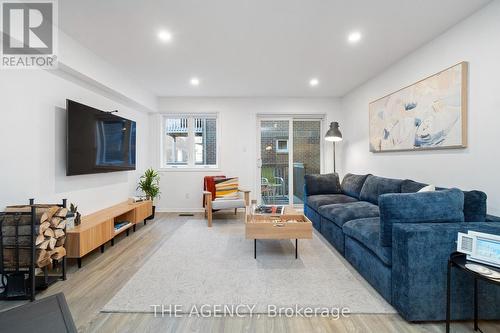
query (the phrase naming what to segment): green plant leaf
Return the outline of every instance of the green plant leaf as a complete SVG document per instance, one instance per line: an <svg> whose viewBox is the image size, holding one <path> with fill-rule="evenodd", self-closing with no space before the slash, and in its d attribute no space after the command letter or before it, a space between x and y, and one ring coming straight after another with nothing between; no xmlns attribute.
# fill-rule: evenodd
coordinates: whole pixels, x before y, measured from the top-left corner
<svg viewBox="0 0 500 333"><path fill-rule="evenodd" d="M138 184L137 189L142 191L148 198L152 200L160 196L161 192L160 191L160 177L157 171L152 168L148 168L140 178Z"/></svg>

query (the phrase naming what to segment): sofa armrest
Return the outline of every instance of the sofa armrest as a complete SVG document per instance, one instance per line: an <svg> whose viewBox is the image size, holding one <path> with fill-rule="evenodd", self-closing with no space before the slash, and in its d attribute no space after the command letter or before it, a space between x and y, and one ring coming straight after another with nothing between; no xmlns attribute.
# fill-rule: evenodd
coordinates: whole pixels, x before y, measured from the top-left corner
<svg viewBox="0 0 500 333"><path fill-rule="evenodd" d="M500 222L500 217L492 215L486 215L486 222Z"/></svg>
<svg viewBox="0 0 500 333"><path fill-rule="evenodd" d="M392 304L406 320L411 321L445 320L446 311L446 293L447 263L450 254L456 250L457 233L472 230L500 235L500 224L495 222L463 222L461 223L425 223L397 224L393 225L392 258ZM452 319L471 319L473 315L472 310L472 279L470 275L454 270L452 274ZM480 308L480 318L491 319L500 316L499 312L490 310L500 308L500 288L495 289L486 284L480 286L480 296L482 304L489 304Z"/></svg>
<svg viewBox="0 0 500 333"><path fill-rule="evenodd" d="M250 193L251 191L249 190L238 188L238 191L244 194L244 198L245 204L246 207L250 206Z"/></svg>
<svg viewBox="0 0 500 333"><path fill-rule="evenodd" d="M209 201L211 202L213 200L212 196L212 192L208 191L203 191L203 196L204 204L205 204Z"/></svg>

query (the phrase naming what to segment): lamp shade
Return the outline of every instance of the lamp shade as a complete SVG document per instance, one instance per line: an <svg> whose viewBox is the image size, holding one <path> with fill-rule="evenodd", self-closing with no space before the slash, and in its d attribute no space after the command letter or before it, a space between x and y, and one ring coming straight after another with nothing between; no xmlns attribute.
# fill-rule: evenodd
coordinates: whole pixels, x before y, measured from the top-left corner
<svg viewBox="0 0 500 333"><path fill-rule="evenodd" d="M342 141L342 134L339 129L339 125L338 122L331 122L330 127L325 136L325 140L327 141L331 141L335 142Z"/></svg>

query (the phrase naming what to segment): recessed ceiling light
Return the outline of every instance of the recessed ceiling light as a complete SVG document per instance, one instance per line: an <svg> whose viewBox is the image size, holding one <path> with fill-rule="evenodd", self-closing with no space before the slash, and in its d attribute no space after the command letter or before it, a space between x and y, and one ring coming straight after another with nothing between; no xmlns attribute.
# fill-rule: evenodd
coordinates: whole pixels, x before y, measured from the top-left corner
<svg viewBox="0 0 500 333"><path fill-rule="evenodd" d="M362 37L361 33L358 31L353 31L355 32L351 32L348 36L348 42L352 44L356 43L360 41Z"/></svg>
<svg viewBox="0 0 500 333"><path fill-rule="evenodd" d="M193 86L199 86L200 82L200 79L196 77L194 77L190 79L190 84Z"/></svg>
<svg viewBox="0 0 500 333"><path fill-rule="evenodd" d="M160 41L165 42L170 42L172 39L172 35L169 31L165 30L160 30L157 35Z"/></svg>
<svg viewBox="0 0 500 333"><path fill-rule="evenodd" d="M319 80L317 78L313 78L309 81L309 85L312 87L314 87L318 85L319 84Z"/></svg>

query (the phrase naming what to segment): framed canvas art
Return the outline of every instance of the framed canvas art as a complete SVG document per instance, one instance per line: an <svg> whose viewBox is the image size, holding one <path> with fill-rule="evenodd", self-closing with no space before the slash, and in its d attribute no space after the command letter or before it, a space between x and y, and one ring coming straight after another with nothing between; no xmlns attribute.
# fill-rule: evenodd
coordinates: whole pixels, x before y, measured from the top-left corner
<svg viewBox="0 0 500 333"><path fill-rule="evenodd" d="M381 98L369 104L369 126L370 152L398 151L455 148L465 148L467 144L467 89L468 65L465 61L391 94Z"/></svg>

